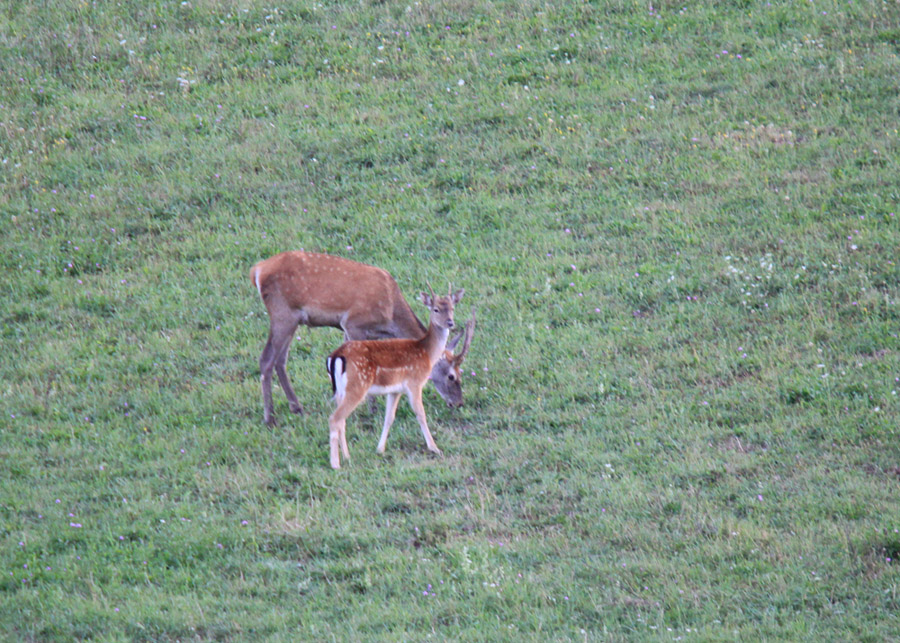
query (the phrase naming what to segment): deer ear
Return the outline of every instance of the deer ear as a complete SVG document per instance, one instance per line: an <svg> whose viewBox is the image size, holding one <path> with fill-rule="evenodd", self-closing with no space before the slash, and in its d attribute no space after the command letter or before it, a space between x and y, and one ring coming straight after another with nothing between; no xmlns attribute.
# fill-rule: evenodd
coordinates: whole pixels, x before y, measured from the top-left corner
<svg viewBox="0 0 900 643"><path fill-rule="evenodd" d="M464 289L460 289L451 295L454 306L458 304L462 297L465 291Z"/></svg>

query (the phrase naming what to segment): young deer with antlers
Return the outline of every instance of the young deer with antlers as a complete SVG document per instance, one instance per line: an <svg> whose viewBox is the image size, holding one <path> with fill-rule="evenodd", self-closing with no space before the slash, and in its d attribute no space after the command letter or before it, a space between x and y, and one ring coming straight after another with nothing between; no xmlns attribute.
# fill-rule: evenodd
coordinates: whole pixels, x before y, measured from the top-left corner
<svg viewBox="0 0 900 643"><path fill-rule="evenodd" d="M422 292L422 301L430 310L430 322L426 334L418 339L397 339L346 342L329 356L326 365L332 381L337 407L329 419L330 455L331 466L337 470L341 465L341 452L345 460L350 460L346 437L346 419L368 394L387 395L384 425L376 452L384 453L389 430L393 422L401 394L406 393L418 421L429 451L441 454L432 437L427 424L422 398L422 390L432 370L444 352L449 332L454 326L453 313L464 292L462 289L445 297L436 297L429 286L430 295Z"/></svg>
<svg viewBox="0 0 900 643"><path fill-rule="evenodd" d="M302 408L288 378L286 367L289 346L298 325L335 327L343 330L345 341L390 338L406 338L417 339L425 335L426 329L409 306L392 276L382 269L335 256L297 251L288 251L259 262L249 271L251 280L259 292L270 318L269 337L259 360L265 423L271 427L275 424L271 389L273 369L277 375L292 412L302 414ZM460 366L470 346L475 319L466 326L462 350L456 356L452 353L463 335L454 338L434 365L430 377L440 394L450 407L462 405L461 375Z"/></svg>

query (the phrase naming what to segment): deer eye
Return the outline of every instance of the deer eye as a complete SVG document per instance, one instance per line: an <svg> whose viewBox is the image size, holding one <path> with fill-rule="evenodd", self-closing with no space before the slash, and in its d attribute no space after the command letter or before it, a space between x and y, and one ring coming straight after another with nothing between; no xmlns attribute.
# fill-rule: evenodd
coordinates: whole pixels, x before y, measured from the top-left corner
<svg viewBox="0 0 900 643"><path fill-rule="evenodd" d="M451 374L453 373L449 374L448 379L452 382L456 381L457 378L456 378L455 374Z"/></svg>
<svg viewBox="0 0 900 643"><path fill-rule="evenodd" d="M433 312L438 313L440 312L439 308L435 307L434 309L433 307Z"/></svg>

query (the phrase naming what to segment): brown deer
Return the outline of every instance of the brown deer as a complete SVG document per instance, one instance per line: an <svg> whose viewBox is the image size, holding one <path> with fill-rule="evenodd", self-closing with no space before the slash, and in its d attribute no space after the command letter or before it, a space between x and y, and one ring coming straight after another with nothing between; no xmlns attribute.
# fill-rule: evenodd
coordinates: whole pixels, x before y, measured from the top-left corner
<svg viewBox="0 0 900 643"><path fill-rule="evenodd" d="M401 394L406 394L415 413L429 451L440 455L427 424L422 398L422 391L436 363L442 358L450 331L454 326L453 313L464 292L462 289L443 297L436 297L429 286L430 295L422 292L422 301L430 310L430 322L426 334L418 339L395 339L346 342L327 358L326 365L331 378L337 407L329 419L330 462L333 469L341 468L341 452L345 460L350 459L346 438L346 419L368 394L387 395L384 424L376 453L384 452L389 431L394 419Z"/></svg>
<svg viewBox="0 0 900 643"><path fill-rule="evenodd" d="M293 413L302 413L303 409L288 379L286 364L290 343L299 324L312 327L327 326L343 329L345 341L390 338L421 338L427 331L409 306L392 276L382 269L335 256L290 250L259 262L250 269L250 279L259 292L269 315L270 324L268 340L259 359L265 423L270 426L275 426L271 388L274 369ZM466 327L466 332L454 338L434 366L430 376L440 394L450 407L462 405L461 372L460 367L470 346L474 327L474 317ZM451 353L465 334L462 350L457 354Z"/></svg>

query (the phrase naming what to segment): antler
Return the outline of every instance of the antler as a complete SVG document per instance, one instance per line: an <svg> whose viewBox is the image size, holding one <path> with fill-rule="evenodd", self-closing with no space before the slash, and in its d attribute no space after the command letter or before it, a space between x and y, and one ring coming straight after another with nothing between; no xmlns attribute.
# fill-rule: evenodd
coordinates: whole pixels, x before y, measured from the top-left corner
<svg viewBox="0 0 900 643"><path fill-rule="evenodd" d="M471 318L467 322L464 331L463 347L459 353L454 356L454 360L457 365L461 364L469 349L473 337L475 324L476 324L475 308L473 305Z"/></svg>

